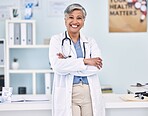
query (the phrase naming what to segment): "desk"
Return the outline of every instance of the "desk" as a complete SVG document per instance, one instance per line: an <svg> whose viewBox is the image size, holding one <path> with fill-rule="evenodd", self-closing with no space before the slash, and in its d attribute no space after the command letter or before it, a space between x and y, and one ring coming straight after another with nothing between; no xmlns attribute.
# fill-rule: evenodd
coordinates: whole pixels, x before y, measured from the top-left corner
<svg viewBox="0 0 148 116"><path fill-rule="evenodd" d="M103 97L105 101L106 115L107 116L148 116L148 102L126 102L119 98L123 94L104 94ZM0 104L0 116L11 116L9 115L16 116L51 116L51 102L49 101L39 101L37 102L20 102L14 103L16 102L10 103L5 104L7 103Z"/></svg>
<svg viewBox="0 0 148 116"><path fill-rule="evenodd" d="M13 95L12 98L13 102L14 101L16 102L8 103L0 103L0 116L51 116L51 105L50 96L42 95ZM19 101L21 100L29 100L29 103L28 101L26 102L17 102L15 101Z"/></svg>
<svg viewBox="0 0 148 116"><path fill-rule="evenodd" d="M124 101L119 97L123 95L124 94L105 94L104 96L106 111L106 116L148 116L148 102L131 102L127 101L129 102Z"/></svg>
<svg viewBox="0 0 148 116"><path fill-rule="evenodd" d="M0 116L51 116L51 103L46 101L42 102L27 102L11 103L6 103L0 104Z"/></svg>

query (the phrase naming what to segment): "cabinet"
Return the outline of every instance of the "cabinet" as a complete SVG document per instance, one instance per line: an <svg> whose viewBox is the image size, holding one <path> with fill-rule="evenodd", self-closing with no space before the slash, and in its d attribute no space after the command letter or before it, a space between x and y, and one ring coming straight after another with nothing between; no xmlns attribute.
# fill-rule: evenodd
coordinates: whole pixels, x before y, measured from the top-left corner
<svg viewBox="0 0 148 116"><path fill-rule="evenodd" d="M48 45L37 44L36 41L36 24L35 20L6 20L6 62L7 60L6 67L6 77L5 86L9 87L13 87L13 94L18 94L19 92L18 91L20 87L24 88L25 86L26 90L26 94L43 94L50 93L52 92L47 92L46 87L46 86L51 84L49 79L45 79L48 72L50 74L47 78L51 75L52 71L51 72L48 57ZM13 69L12 67L12 63L14 58L17 58L19 64L19 68L17 69ZM51 91L51 88L48 87L49 90ZM48 82L45 81L48 80Z"/></svg>
<svg viewBox="0 0 148 116"><path fill-rule="evenodd" d="M0 93L1 95L2 88L4 85L4 80L5 66L5 40L4 39L0 39Z"/></svg>

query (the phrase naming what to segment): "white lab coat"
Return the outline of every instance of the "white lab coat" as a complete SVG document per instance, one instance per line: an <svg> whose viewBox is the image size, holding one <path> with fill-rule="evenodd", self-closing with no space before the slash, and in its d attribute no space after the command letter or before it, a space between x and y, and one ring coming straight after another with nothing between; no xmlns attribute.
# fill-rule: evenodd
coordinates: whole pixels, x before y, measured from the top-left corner
<svg viewBox="0 0 148 116"><path fill-rule="evenodd" d="M65 59L60 59L57 57L57 53L62 53L62 46L61 48L62 39L65 38L65 33L60 33L62 34L52 36L51 41L50 39L49 56L50 62L52 67L54 71L54 76L52 100L52 116L72 116L72 102L71 104L72 98L72 88L74 75L81 76L87 76L90 88L93 110L93 116L105 116L105 109L101 91L100 84L98 76L98 72L99 70L94 66L88 66L84 64L83 59L84 58L77 58L76 52L74 47L72 43L70 55L72 56L72 57ZM81 32L80 35L80 41L83 53L84 55L83 42L85 42L86 58L95 57L100 57L100 51L94 39L92 38L85 37ZM66 50L70 49L69 41L64 41L64 46L67 46Z"/></svg>

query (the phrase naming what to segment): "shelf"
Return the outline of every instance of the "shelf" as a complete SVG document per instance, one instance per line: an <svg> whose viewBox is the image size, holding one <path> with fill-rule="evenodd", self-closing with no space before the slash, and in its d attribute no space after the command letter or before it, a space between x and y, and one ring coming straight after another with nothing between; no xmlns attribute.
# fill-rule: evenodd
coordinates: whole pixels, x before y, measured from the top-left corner
<svg viewBox="0 0 148 116"><path fill-rule="evenodd" d="M48 69L50 70L46 69L37 69L33 70L27 69L20 69L18 70L9 70L9 73L45 73L50 72L48 73L53 73L53 70Z"/></svg>
<svg viewBox="0 0 148 116"><path fill-rule="evenodd" d="M35 20L6 20L6 23L26 23L35 22Z"/></svg>
<svg viewBox="0 0 148 116"><path fill-rule="evenodd" d="M15 49L20 48L49 48L49 45L12 45L14 46L9 46L9 48L15 48L13 49L17 48Z"/></svg>
<svg viewBox="0 0 148 116"><path fill-rule="evenodd" d="M52 76L53 71L51 69L50 71L48 53L49 45L41 43L36 43L36 21L34 20L6 20L6 65L5 67L7 71L5 73L6 80L5 82L5 86L8 87L13 87L14 93L18 93L17 90L18 86L25 86L29 89L27 89L27 94L29 94L31 93L35 95L35 94L44 93L46 94L45 90L44 90L46 87L44 83L46 83L45 80L47 80L46 78L51 78L50 77L50 73ZM13 69L12 70L11 65L13 61L13 58L17 58L19 59L19 63L21 64L19 69ZM27 77L32 77L30 78L26 78L26 75L30 75ZM49 77L46 77L45 76L45 75L49 75ZM22 78L17 78L20 77L20 74ZM19 80L17 80L15 81L14 78ZM45 77L45 78L41 78L39 77Z"/></svg>
<svg viewBox="0 0 148 116"><path fill-rule="evenodd" d="M0 68L4 68L5 66L4 65L0 65Z"/></svg>

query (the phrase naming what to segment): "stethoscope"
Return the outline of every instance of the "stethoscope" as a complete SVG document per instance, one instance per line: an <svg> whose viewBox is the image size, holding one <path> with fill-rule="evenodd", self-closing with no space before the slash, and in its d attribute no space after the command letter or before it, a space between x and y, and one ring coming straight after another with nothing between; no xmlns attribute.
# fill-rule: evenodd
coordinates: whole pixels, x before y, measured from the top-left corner
<svg viewBox="0 0 148 116"><path fill-rule="evenodd" d="M64 58L68 58L73 57L69 54L71 54L71 47L72 43L71 39L67 37L67 34L65 30L65 37L62 41L62 45L61 43L62 49L62 53L64 57ZM69 51L66 55L64 52L64 41L68 41L67 40L69 41ZM83 59L84 57L85 59L86 55L85 42L83 42L84 55ZM66 49L66 51L67 51L67 50Z"/></svg>

